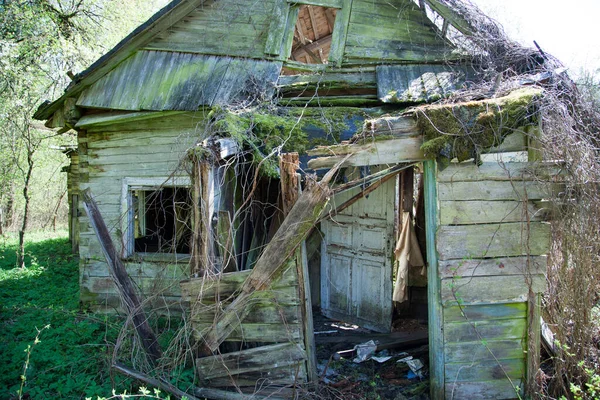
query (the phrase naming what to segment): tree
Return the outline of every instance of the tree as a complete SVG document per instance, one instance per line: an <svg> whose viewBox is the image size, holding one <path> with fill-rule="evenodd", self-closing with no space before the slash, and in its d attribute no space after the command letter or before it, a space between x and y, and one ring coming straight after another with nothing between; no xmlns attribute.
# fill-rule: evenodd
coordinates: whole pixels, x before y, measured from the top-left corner
<svg viewBox="0 0 600 400"><path fill-rule="evenodd" d="M37 171L43 169L58 170L55 165L38 164L38 152L51 141L59 143L74 139L68 136L58 137L37 121L32 121L31 116L43 99L56 99L68 82L68 72L83 69L157 9L164 0L145 1L137 0L122 1L112 0L0 0L0 234L18 218L20 244L19 265L24 268L24 236L30 222L32 186ZM56 188L54 195L56 201L64 192L64 188ZM47 207L52 208L57 202L47 200ZM44 210L48 214L54 211Z"/></svg>

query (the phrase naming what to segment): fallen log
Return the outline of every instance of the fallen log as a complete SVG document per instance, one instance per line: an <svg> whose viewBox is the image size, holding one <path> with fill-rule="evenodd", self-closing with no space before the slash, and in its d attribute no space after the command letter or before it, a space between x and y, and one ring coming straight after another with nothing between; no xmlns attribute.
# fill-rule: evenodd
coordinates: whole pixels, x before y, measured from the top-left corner
<svg viewBox="0 0 600 400"><path fill-rule="evenodd" d="M156 337L149 325L131 280L111 239L108 229L92 196L89 188L82 192L84 208L89 218L92 227L101 245L102 250L108 264L110 274L115 283L125 307L127 313L133 322L135 328L141 341L143 347L149 357L150 361L154 364L161 357L162 353Z"/></svg>

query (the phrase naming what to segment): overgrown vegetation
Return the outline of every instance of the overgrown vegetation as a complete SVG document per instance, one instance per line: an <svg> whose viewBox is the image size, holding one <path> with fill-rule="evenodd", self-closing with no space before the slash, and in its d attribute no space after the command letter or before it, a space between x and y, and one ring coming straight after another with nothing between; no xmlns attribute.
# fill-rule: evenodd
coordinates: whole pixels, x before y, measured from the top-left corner
<svg viewBox="0 0 600 400"><path fill-rule="evenodd" d="M26 244L26 269L18 268L16 255L18 244L15 236L0 238L0 352L2 359L0 366L0 399L20 398L43 399L55 398L72 399L104 397L114 392L139 393L139 389L131 380L110 372L115 346L131 348L130 331L123 332L123 319L119 317L87 313L79 308L78 259L70 253L71 247L64 232L30 234ZM168 342L174 334L163 324L160 328L162 342Z"/></svg>
<svg viewBox="0 0 600 400"><path fill-rule="evenodd" d="M552 229L553 237L548 273L548 289L544 297L542 314L551 328L559 345L556 355L549 360L552 367L538 372L537 387L528 390L540 396L597 399L597 372L600 368L600 321L592 313L600 298L600 232L600 158L598 153L600 121L596 81L588 78L585 86L578 87L570 78L560 62L539 48L527 48L509 39L500 26L484 14L468 0L440 0L464 20L462 30L471 34L462 35L452 29L449 33L450 39L467 53L474 55L473 66L479 74L480 82L466 90L454 94L444 103L448 104L482 98L497 98L527 84L544 89L543 100L538 102L543 136L530 138L532 143L538 143L544 160L558 164L562 169L561 179L567 187L552 199L554 210Z"/></svg>

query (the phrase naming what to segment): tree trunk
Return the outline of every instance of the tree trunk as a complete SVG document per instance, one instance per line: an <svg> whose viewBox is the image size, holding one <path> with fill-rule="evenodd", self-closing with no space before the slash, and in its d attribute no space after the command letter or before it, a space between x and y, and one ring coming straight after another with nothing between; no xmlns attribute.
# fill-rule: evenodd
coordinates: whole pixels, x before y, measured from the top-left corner
<svg viewBox="0 0 600 400"><path fill-rule="evenodd" d="M18 264L21 269L25 269L25 250L24 245L25 233L27 226L29 215L30 198L29 193L29 186L31 178L34 165L33 155L35 151L28 147L27 162L27 168L26 175L23 188L24 208L23 216L20 230L19 231L19 237Z"/></svg>

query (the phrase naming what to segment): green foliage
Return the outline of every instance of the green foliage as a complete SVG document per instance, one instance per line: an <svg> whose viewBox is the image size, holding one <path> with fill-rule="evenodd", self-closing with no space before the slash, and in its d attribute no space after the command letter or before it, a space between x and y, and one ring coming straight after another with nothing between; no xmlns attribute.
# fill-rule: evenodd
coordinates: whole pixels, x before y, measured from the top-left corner
<svg viewBox="0 0 600 400"><path fill-rule="evenodd" d="M352 119L366 119L370 115L362 109L343 107L317 108L297 108L273 107L269 105L264 105L256 108L239 111L232 111L217 107L208 115L213 121L212 129L214 133L232 137L252 151L255 162L259 163L272 153L287 152L297 152L304 155L306 150L318 145L339 143L342 134L352 130ZM269 157L262 167L264 173L268 176L277 176L277 169L278 165L276 157Z"/></svg>
<svg viewBox="0 0 600 400"><path fill-rule="evenodd" d="M35 235L27 244L26 269L15 268L17 247L15 238L5 238L0 245L0 352L3 356L3 361L0 365L0 398L9 398L22 390L23 396L27 395L34 399L61 398L80 398L84 394L91 396L101 396L111 392L113 387L108 375L109 357L121 325L117 319L81 313L78 309L78 259L70 254L70 245L63 235ZM117 376L115 384L119 387L129 387L129 382ZM36 336L38 329L49 326L40 337ZM31 343L36 343L32 353Z"/></svg>

